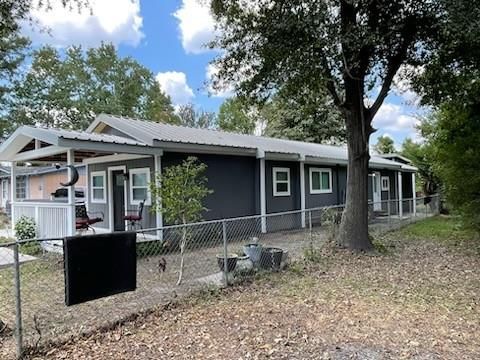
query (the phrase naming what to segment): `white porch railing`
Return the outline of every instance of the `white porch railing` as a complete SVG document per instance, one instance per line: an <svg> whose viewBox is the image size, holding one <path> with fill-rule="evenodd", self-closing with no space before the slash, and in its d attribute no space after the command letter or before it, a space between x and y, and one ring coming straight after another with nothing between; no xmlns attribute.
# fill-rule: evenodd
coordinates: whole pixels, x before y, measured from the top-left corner
<svg viewBox="0 0 480 360"><path fill-rule="evenodd" d="M70 205L66 203L56 202L43 202L26 201L22 202L16 202L12 204L13 222L15 224L21 216L29 217L34 219L38 230L38 238L43 239L64 237L69 235L69 211Z"/></svg>

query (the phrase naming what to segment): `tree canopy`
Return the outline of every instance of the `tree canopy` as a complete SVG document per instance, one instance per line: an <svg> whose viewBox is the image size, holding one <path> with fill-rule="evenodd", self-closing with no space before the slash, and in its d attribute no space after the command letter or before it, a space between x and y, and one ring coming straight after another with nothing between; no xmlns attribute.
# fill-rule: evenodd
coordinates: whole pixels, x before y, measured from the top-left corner
<svg viewBox="0 0 480 360"><path fill-rule="evenodd" d="M368 236L368 178L369 138L374 129L371 122L383 103L400 68L409 65L415 67L428 63L435 54L443 40L440 35L449 17L451 0L404 0L400 1L378 0L289 0L261 0L253 3L240 0L213 0L211 8L220 30L218 38L210 45L223 50L215 62L218 71L212 86L222 87L226 83L233 84L239 95L262 100L268 99L280 91L285 94L295 94L320 88L324 89L341 115L345 125L349 160L348 169L346 205L343 215L338 239L341 244L350 248L367 250L373 248ZM372 89L377 87L381 90L375 98L366 104Z"/></svg>
<svg viewBox="0 0 480 360"><path fill-rule="evenodd" d="M38 124L76 129L84 129L90 124L96 114L103 113L145 118L155 121L174 122L178 121L169 97L162 92L152 72L130 57L120 58L114 46L109 44L103 44L99 47L86 50L79 46L69 48L62 57L56 48L43 47L33 52L31 67L15 88L15 98L12 111L7 115L11 125L15 127L22 124Z"/></svg>
<svg viewBox="0 0 480 360"><path fill-rule="evenodd" d="M255 117L248 105L239 98L237 97L227 99L220 107L217 120L219 129L226 131L228 131L246 134L253 134L255 130L256 124Z"/></svg>
<svg viewBox="0 0 480 360"><path fill-rule="evenodd" d="M374 147L376 151L380 154L388 154L395 153L396 151L394 144L394 142L392 138L388 136L382 136L378 137L377 142Z"/></svg>
<svg viewBox="0 0 480 360"><path fill-rule="evenodd" d="M213 129L217 127L217 118L215 113L213 112L206 111L200 108L197 108L193 103L187 103L189 104L180 105L176 112L177 118L175 122L177 124L190 127L199 128L204 128Z"/></svg>

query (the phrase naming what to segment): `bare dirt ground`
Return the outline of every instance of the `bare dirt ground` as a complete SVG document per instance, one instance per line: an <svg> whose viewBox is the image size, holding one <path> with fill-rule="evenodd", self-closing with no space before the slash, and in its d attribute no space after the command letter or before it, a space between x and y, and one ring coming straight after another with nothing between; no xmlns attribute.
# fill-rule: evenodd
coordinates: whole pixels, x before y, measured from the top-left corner
<svg viewBox="0 0 480 360"><path fill-rule="evenodd" d="M207 291L161 308L108 331L100 332L47 349L30 357L37 359L426 359L480 359L480 241L476 235L460 229L454 220L445 218L433 218L375 239L379 252L371 255L352 254L345 251L325 249L310 254L305 261L293 264L287 272L259 276L253 282L221 291L215 290Z"/></svg>

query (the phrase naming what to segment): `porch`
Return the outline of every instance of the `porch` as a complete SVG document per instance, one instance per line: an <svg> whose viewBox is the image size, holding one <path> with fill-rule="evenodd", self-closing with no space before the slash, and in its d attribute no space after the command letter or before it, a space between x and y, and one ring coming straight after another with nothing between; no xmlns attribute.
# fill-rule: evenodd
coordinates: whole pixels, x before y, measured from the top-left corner
<svg viewBox="0 0 480 360"><path fill-rule="evenodd" d="M22 216L32 218L36 222L39 239L57 239L76 234L76 208L81 200L88 209L90 200L88 169L86 179L87 183L84 200L75 198L75 167L79 165L86 165L87 169L90 163L108 162L117 160L124 161L129 159L150 158L155 164L155 170L160 171L162 150L128 138L112 135L50 129L23 127L18 129L11 137L0 146L1 161L7 161L11 163L10 186L10 193L12 234L15 225ZM58 188L65 188L67 197L61 199L17 198L17 167L19 163L24 164L67 167L68 172L67 176L59 181ZM111 189L103 186L105 202L109 205L113 195ZM114 231L110 223L95 229L98 233ZM161 216L157 215L156 222L160 227L162 223ZM122 211L130 210L125 202ZM126 174L122 173L122 180Z"/></svg>

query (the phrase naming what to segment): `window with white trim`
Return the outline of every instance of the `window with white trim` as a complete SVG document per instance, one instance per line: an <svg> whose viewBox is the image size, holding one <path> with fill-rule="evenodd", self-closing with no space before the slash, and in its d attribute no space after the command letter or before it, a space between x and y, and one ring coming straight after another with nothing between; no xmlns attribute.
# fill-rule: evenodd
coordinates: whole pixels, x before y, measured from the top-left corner
<svg viewBox="0 0 480 360"><path fill-rule="evenodd" d="M388 176L382 176L381 179L381 190L384 191L389 191L390 187L390 180Z"/></svg>
<svg viewBox="0 0 480 360"><path fill-rule="evenodd" d="M26 199L27 189L27 185L26 176L18 176L16 180L16 198L19 199Z"/></svg>
<svg viewBox="0 0 480 360"><path fill-rule="evenodd" d="M138 168L129 170L130 186L130 203L133 205L137 205L144 200L146 205L150 205L150 193L148 188L150 181L150 168Z"/></svg>
<svg viewBox="0 0 480 360"><path fill-rule="evenodd" d="M106 171L95 171L91 173L91 177L90 181L91 187L91 203L106 203Z"/></svg>
<svg viewBox="0 0 480 360"><path fill-rule="evenodd" d="M273 196L290 196L290 168L273 167Z"/></svg>
<svg viewBox="0 0 480 360"><path fill-rule="evenodd" d="M331 169L325 168L313 168L311 167L309 171L310 187L310 193L315 194L332 193L332 173Z"/></svg>

